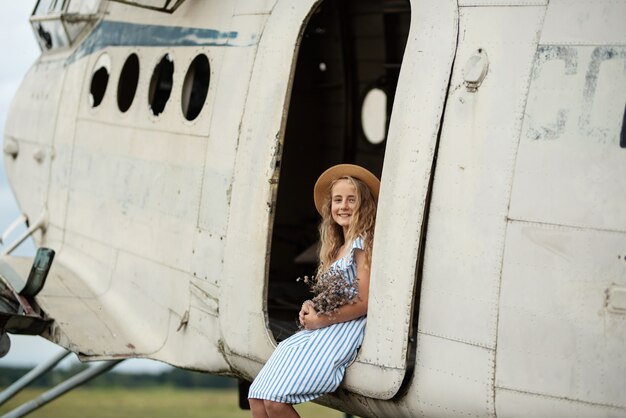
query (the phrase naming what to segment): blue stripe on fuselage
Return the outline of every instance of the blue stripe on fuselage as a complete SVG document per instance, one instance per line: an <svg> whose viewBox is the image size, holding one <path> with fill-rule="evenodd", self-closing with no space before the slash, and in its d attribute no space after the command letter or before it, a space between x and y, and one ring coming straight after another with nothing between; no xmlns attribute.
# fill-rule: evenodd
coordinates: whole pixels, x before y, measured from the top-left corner
<svg viewBox="0 0 626 418"><path fill-rule="evenodd" d="M68 64L107 47L114 46L236 46L251 46L258 42L258 36L253 35L247 40L239 39L240 34L235 31L223 32L213 29L138 24L114 21L101 21L83 41L72 55L68 58Z"/></svg>

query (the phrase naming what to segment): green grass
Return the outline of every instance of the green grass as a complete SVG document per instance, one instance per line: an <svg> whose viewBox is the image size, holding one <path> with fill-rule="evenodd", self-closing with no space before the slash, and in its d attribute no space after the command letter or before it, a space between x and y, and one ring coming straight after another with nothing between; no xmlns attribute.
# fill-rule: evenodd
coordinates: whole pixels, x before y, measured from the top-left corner
<svg viewBox="0 0 626 418"><path fill-rule="evenodd" d="M222 390L204 390L198 389L186 390L175 388L134 389L106 388L97 388L91 389L77 389L46 405L28 416L34 418L117 418L124 417L143 418L236 418L251 417L250 412L239 409L237 390L230 389ZM312 403L295 406L302 418L343 418L343 413ZM37 389L26 389L0 408L0 416L44 392Z"/></svg>

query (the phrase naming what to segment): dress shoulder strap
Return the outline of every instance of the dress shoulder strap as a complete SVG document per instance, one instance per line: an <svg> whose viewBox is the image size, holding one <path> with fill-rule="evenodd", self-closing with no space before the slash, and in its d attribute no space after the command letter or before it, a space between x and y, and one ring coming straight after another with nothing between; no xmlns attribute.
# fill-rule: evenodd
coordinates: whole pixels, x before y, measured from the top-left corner
<svg viewBox="0 0 626 418"><path fill-rule="evenodd" d="M351 247L351 251L353 252L355 248L356 249L364 250L364 240L362 236L358 236L353 242Z"/></svg>

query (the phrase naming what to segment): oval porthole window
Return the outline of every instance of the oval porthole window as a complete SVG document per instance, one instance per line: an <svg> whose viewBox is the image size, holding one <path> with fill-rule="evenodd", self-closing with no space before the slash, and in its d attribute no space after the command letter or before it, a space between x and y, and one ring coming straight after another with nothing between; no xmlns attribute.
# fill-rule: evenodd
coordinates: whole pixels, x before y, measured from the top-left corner
<svg viewBox="0 0 626 418"><path fill-rule="evenodd" d="M172 88L173 80L174 64L170 55L166 54L159 62L155 68L150 81L149 99L149 103L152 113L156 116L162 113L170 96Z"/></svg>
<svg viewBox="0 0 626 418"><path fill-rule="evenodd" d="M185 76L182 92L181 104L183 114L187 120L193 121L200 113L204 105L207 96L210 79L210 68L208 59L205 54L200 54L192 61Z"/></svg>
<svg viewBox="0 0 626 418"><path fill-rule="evenodd" d="M366 95L363 101L361 112L361 123L365 137L371 144L380 144L385 140L386 134L387 104L387 95L381 88L372 88Z"/></svg>
<svg viewBox="0 0 626 418"><path fill-rule="evenodd" d="M139 60L137 55L134 53L129 55L125 62L121 72L118 85L117 98L118 106L121 112L125 112L129 109L133 102L137 88L139 77Z"/></svg>
<svg viewBox="0 0 626 418"><path fill-rule="evenodd" d="M101 103L105 95L109 80L111 61L108 54L103 54L98 59L94 67L91 79L90 88L89 103L92 108L98 107Z"/></svg>

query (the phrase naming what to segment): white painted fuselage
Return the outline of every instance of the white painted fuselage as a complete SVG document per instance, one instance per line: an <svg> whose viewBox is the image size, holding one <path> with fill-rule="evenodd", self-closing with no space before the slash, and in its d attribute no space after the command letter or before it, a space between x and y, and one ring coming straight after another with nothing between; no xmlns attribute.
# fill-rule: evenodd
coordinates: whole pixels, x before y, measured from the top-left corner
<svg viewBox="0 0 626 418"><path fill-rule="evenodd" d="M626 88L626 2L581 0L411 0L410 24L385 144L365 340L339 391L320 400L323 404L364 417L532 416L537 417L626 417L626 140L624 132ZM45 337L88 360L141 357L159 360L179 367L253 379L276 346L267 313L272 237L284 149L299 139L286 135L300 43L309 21L322 2L311 0L186 0L170 14L106 0L68 45L46 49L25 77L11 108L4 135L4 164L21 209L30 219L45 218L45 228L34 234L36 243L58 252L47 282L36 301L54 322ZM193 63L201 54L209 60L206 100L194 105ZM2 259L26 275L33 260L7 256ZM172 64L171 83L158 81L164 62ZM93 80L101 67L107 78Z"/></svg>

